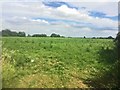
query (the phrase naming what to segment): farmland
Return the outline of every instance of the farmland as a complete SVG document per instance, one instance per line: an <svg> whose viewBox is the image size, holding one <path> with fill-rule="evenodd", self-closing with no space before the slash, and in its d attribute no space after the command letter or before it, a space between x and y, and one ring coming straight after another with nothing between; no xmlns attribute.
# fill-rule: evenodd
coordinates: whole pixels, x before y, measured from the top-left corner
<svg viewBox="0 0 120 90"><path fill-rule="evenodd" d="M100 87L116 87L117 85L117 54L116 49L114 43L112 39L90 39L84 38L86 39L80 38L60 38L40 37L42 38L36 37L3 37L2 40L2 66L3 88L56 88L63 88L61 87L69 88L73 88Z"/></svg>

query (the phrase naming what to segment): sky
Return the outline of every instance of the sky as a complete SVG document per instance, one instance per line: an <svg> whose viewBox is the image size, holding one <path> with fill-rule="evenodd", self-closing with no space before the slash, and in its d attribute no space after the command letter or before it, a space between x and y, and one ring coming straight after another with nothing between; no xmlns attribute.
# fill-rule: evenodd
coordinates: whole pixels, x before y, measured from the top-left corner
<svg viewBox="0 0 120 90"><path fill-rule="evenodd" d="M15 0L11 2L8 0L5 1L0 5L2 8L2 12L0 12L2 16L1 15L2 23L2 30L5 29L9 29L13 31L23 31L27 33L28 34L34 34L38 33L41 34L45 34L49 35L52 33L54 33L62 35L68 37L84 37L82 36L91 37L106 37L111 36L115 37L118 31L118 4L117 0L115 0L113 3L112 0L103 0L95 2L95 0L90 0L89 2L85 0L70 0L72 1L64 0L38 0L24 0L18 1L20 0Z"/></svg>

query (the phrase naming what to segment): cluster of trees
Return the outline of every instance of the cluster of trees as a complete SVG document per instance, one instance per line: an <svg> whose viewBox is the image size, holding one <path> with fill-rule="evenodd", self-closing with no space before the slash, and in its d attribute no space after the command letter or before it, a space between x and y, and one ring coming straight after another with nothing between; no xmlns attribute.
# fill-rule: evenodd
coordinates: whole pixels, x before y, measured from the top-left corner
<svg viewBox="0 0 120 90"><path fill-rule="evenodd" d="M30 35L27 36L31 37L29 36L34 37L49 37L45 34L33 34L32 36ZM52 37L64 37L62 36L61 36L58 34L53 33L49 36Z"/></svg>
<svg viewBox="0 0 120 90"><path fill-rule="evenodd" d="M18 32L12 31L8 29L4 29L6 30L2 30L0 33L2 36L14 36L25 37L26 36L25 32Z"/></svg>
<svg viewBox="0 0 120 90"><path fill-rule="evenodd" d="M45 34L33 34L32 37L47 37L47 35ZM28 36L30 36L29 34Z"/></svg>
<svg viewBox="0 0 120 90"><path fill-rule="evenodd" d="M109 37L93 37L93 39L115 39L111 36L107 36Z"/></svg>
<svg viewBox="0 0 120 90"><path fill-rule="evenodd" d="M15 36L22 37L26 37L26 33L24 32L18 32L12 31L8 29L4 29L6 30L2 30L0 33L2 36ZM45 34L37 34L29 35L28 33L28 37L49 37ZM115 39L111 36L107 37L93 37L93 39ZM61 36L58 34L53 33L49 36L52 37L63 37L65 36ZM85 36L82 38L87 38ZM119 34L118 35L119 37Z"/></svg>
<svg viewBox="0 0 120 90"><path fill-rule="evenodd" d="M0 35L7 37L10 36L15 36L18 37L16 36L21 37L26 37L26 33L25 32L21 32L11 31L10 29L6 29L1 31L0 30ZM49 37L45 34L34 34L32 35L28 34L28 37ZM58 34L53 33L49 36L52 37L62 37L63 38L65 36L61 36Z"/></svg>
<svg viewBox="0 0 120 90"><path fill-rule="evenodd" d="M18 32L12 31L8 29L4 29L6 30L2 30L0 33L2 36L15 36L22 37L26 37L26 33L24 32ZM29 35L28 33L28 37L47 37L47 35L45 34L37 34ZM52 37L63 37L65 36L61 36L58 34L53 33L49 36Z"/></svg>
<svg viewBox="0 0 120 90"><path fill-rule="evenodd" d="M2 30L0 33L2 36L15 36L22 37L26 37L26 33L24 32L18 32L12 31L8 29L4 29L6 30ZM34 34L32 35L28 34L28 37L47 37L47 35L45 34ZM49 36L52 37L64 37L62 36L61 36L58 34L53 33Z"/></svg>
<svg viewBox="0 0 120 90"><path fill-rule="evenodd" d="M50 37L62 37L58 34L52 33Z"/></svg>

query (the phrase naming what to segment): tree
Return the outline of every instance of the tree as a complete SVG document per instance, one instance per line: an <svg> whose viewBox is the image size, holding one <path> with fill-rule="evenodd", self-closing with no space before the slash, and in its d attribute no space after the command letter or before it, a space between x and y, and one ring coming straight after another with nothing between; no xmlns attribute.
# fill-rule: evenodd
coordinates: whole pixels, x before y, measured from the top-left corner
<svg viewBox="0 0 120 90"><path fill-rule="evenodd" d="M18 33L14 31L12 31L9 29L4 29L6 30L2 30L1 34L2 32L2 36L16 36L25 37L26 36L25 32L18 32Z"/></svg>
<svg viewBox="0 0 120 90"><path fill-rule="evenodd" d="M115 39L111 36L110 36L106 39Z"/></svg>
<svg viewBox="0 0 120 90"><path fill-rule="evenodd" d="M96 37L92 37L92 39L96 39Z"/></svg>
<svg viewBox="0 0 120 90"><path fill-rule="evenodd" d="M60 35L58 34L52 33L50 37L60 37Z"/></svg>
<svg viewBox="0 0 120 90"><path fill-rule="evenodd" d="M8 29L4 29L6 30L2 30L2 36L10 36L11 35L11 31Z"/></svg>
<svg viewBox="0 0 120 90"><path fill-rule="evenodd" d="M30 33L29 35L28 33L27 37L31 37Z"/></svg>
<svg viewBox="0 0 120 90"><path fill-rule="evenodd" d="M33 34L32 37L47 37L47 35L45 34Z"/></svg>
<svg viewBox="0 0 120 90"><path fill-rule="evenodd" d="M20 32L19 31L18 36L23 37L27 36L26 35L25 32Z"/></svg>

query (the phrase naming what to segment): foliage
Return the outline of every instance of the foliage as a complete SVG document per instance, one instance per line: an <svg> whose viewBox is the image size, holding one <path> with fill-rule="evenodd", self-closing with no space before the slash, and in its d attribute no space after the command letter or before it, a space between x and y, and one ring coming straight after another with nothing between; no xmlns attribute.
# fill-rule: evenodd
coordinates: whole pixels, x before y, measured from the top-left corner
<svg viewBox="0 0 120 90"><path fill-rule="evenodd" d="M52 32L51 37L60 37L60 35L58 34L53 33Z"/></svg>
<svg viewBox="0 0 120 90"><path fill-rule="evenodd" d="M120 48L120 33L119 31L115 39L113 40L116 42L117 46L119 46Z"/></svg>
<svg viewBox="0 0 120 90"><path fill-rule="evenodd" d="M32 37L47 37L47 35L45 34L36 34L32 35Z"/></svg>
<svg viewBox="0 0 120 90"><path fill-rule="evenodd" d="M107 36L109 37L95 37L98 39L115 39L111 36ZM94 39L96 38L94 37L93 37Z"/></svg>
<svg viewBox="0 0 120 90"><path fill-rule="evenodd" d="M106 39L115 39L111 36L110 36Z"/></svg>
<svg viewBox="0 0 120 90"><path fill-rule="evenodd" d="M63 88L61 87L67 88L65 87L72 88L79 88L96 87L98 88L103 87L101 88L110 87L115 87L117 86L116 81L116 68L113 67L115 67L117 62L116 53L114 50L114 44L112 40L110 39L96 39L68 38L53 38L47 37L43 38L31 37L24 38L18 37L3 37L3 42L2 40L3 46L3 52L2 56L3 64L3 68L2 72L3 76L3 88L56 88Z"/></svg>
<svg viewBox="0 0 120 90"><path fill-rule="evenodd" d="M25 37L26 36L25 32L18 32L18 33L14 31L8 30L10 29L4 29L6 30L2 30L2 36L14 36Z"/></svg>
<svg viewBox="0 0 120 90"><path fill-rule="evenodd" d="M25 32L18 32L17 36L24 37L26 36Z"/></svg>

